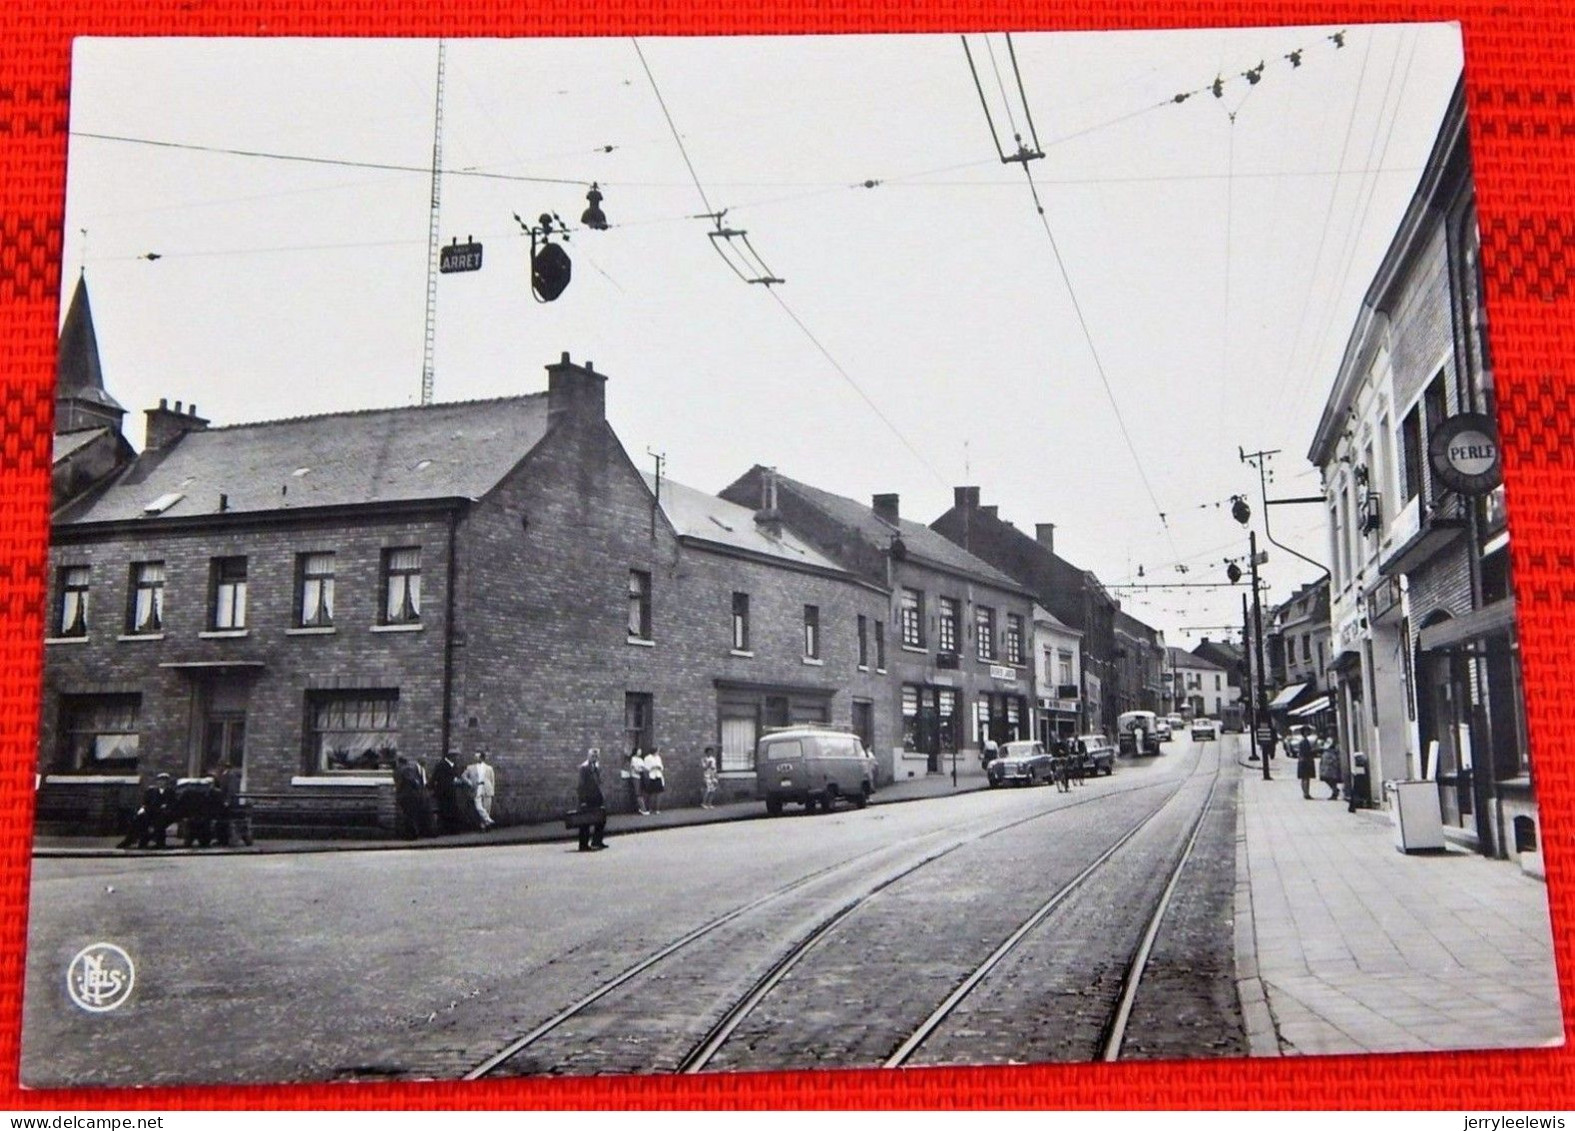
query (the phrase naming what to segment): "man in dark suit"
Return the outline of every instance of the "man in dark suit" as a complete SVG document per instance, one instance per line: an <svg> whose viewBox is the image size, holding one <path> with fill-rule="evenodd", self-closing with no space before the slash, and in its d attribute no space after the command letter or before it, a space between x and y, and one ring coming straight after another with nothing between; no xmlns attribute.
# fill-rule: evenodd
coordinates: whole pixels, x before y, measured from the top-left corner
<svg viewBox="0 0 1575 1131"><path fill-rule="evenodd" d="M159 773L145 792L141 806L133 818L131 829L117 847L124 848L148 848L151 840L158 849L166 848L167 828L173 818L175 794L172 776L167 773Z"/></svg>
<svg viewBox="0 0 1575 1131"><path fill-rule="evenodd" d="M419 762L398 754L394 768L395 790L396 801L400 815L401 832L408 840L430 835L432 831L427 799L426 774Z"/></svg>
<svg viewBox="0 0 1575 1131"><path fill-rule="evenodd" d="M455 754L449 751L435 765L429 777L429 786L433 796L440 833L452 833L460 831L464 828L462 815L457 801L456 788L458 780L458 769Z"/></svg>
<svg viewBox="0 0 1575 1131"><path fill-rule="evenodd" d="M598 748L592 747L579 769L577 793L578 804L581 815L592 815L596 818L589 823L581 823L578 829L579 851L594 851L606 848L604 837L606 821L605 799L602 787Z"/></svg>

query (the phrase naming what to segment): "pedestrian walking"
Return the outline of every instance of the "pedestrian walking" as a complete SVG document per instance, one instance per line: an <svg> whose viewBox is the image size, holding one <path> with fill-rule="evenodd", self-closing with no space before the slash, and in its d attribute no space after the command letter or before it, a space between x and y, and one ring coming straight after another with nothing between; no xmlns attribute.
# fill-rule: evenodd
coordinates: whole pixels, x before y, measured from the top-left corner
<svg viewBox="0 0 1575 1131"><path fill-rule="evenodd" d="M714 798L719 786L719 775L716 746L706 746L702 761L703 791L702 808L711 809L715 807Z"/></svg>
<svg viewBox="0 0 1575 1131"><path fill-rule="evenodd" d="M1311 799L1310 786L1318 772L1318 752L1311 735L1304 731L1294 738L1294 752L1297 758L1297 774L1304 799Z"/></svg>
<svg viewBox="0 0 1575 1131"><path fill-rule="evenodd" d="M1341 759L1338 748L1330 736L1321 736L1321 750L1319 758L1319 777L1330 789L1329 800L1339 800L1342 775Z"/></svg>
<svg viewBox="0 0 1575 1131"><path fill-rule="evenodd" d="M438 831L445 834L459 832L463 827L463 819L457 794L460 783L456 754L450 750L437 762L429 776L429 785L437 815Z"/></svg>
<svg viewBox="0 0 1575 1131"><path fill-rule="evenodd" d="M606 815L598 748L592 747L579 768L577 791L578 811L578 839L579 851L594 851L606 848L605 839Z"/></svg>
<svg viewBox="0 0 1575 1131"><path fill-rule="evenodd" d="M665 789L665 769L659 747L645 756L645 794L647 807L651 813L660 813L661 795Z"/></svg>
<svg viewBox="0 0 1575 1131"><path fill-rule="evenodd" d="M630 756L628 767L636 811L642 815L649 815L647 803L647 769L646 758L637 747Z"/></svg>
<svg viewBox="0 0 1575 1131"><path fill-rule="evenodd" d="M495 793L495 770L488 762L486 752L478 751L474 756L474 760L463 772L462 777L471 790L476 818L482 831L488 830L496 823L490 813Z"/></svg>
<svg viewBox="0 0 1575 1131"><path fill-rule="evenodd" d="M431 833L430 815L427 806L427 788L425 771L418 762L399 754L394 765L396 804L400 814L401 834L407 839L418 839Z"/></svg>

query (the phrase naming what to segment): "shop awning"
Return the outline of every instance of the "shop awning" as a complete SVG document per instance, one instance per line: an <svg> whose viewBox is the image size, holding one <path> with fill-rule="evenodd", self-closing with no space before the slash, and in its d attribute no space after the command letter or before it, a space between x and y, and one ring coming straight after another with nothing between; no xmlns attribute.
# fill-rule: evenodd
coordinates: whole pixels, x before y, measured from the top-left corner
<svg viewBox="0 0 1575 1131"><path fill-rule="evenodd" d="M1512 596L1464 615L1422 628L1419 634L1419 647L1424 651L1448 650L1482 638L1500 633L1513 633L1515 625L1515 602Z"/></svg>
<svg viewBox="0 0 1575 1131"><path fill-rule="evenodd" d="M1267 706L1270 711L1283 710L1289 707L1309 685L1303 682L1290 685L1283 689Z"/></svg>
<svg viewBox="0 0 1575 1131"><path fill-rule="evenodd" d="M1332 709L1332 703L1330 695L1324 694L1306 704L1288 711L1288 717L1299 718L1305 718L1326 712Z"/></svg>

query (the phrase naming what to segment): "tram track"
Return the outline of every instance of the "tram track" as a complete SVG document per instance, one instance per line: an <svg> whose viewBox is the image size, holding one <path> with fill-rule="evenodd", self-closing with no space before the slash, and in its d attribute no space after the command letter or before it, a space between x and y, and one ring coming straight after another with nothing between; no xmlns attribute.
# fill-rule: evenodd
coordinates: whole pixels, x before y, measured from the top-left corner
<svg viewBox="0 0 1575 1131"><path fill-rule="evenodd" d="M956 852L1042 819L1112 797L1171 787L1167 798L1040 907L1001 949L997 962L1169 805L1197 775L1196 765L1188 775L1091 793L1087 796L958 836L955 825L880 847L809 874L712 919L628 967L506 1045L465 1073L464 1079L477 1079L502 1072L570 1021L586 1018L616 991L636 987L644 975L660 978L656 971L702 940L716 940L729 926L742 926L750 916L809 893L818 882L833 883L843 875L867 868L877 857L911 853L917 842L950 837L863 887L851 897L833 901L835 906L819 914L768 967L732 993L732 1002L671 1067L647 1065L645 1071L703 1072L742 1024L819 944L878 896ZM953 1008L989 973L985 968L947 999ZM941 1016L899 1061L904 1061L943 1020Z"/></svg>

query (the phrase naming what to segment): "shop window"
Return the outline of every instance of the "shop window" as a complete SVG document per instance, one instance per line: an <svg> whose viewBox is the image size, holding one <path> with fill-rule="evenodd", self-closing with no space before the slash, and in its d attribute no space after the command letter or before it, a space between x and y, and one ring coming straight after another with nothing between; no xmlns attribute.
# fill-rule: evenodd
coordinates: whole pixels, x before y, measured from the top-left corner
<svg viewBox="0 0 1575 1131"><path fill-rule="evenodd" d="M247 600L247 559L243 557L214 558L211 563L211 583L212 599L210 627L215 630L236 630L245 628Z"/></svg>
<svg viewBox="0 0 1575 1131"><path fill-rule="evenodd" d="M953 753L959 749L957 733L957 693L954 689L942 688L937 691L938 737L940 753Z"/></svg>
<svg viewBox="0 0 1575 1131"><path fill-rule="evenodd" d="M297 554L297 578L296 627L331 627L333 623L335 576L335 555L331 552Z"/></svg>
<svg viewBox="0 0 1575 1131"><path fill-rule="evenodd" d="M308 771L317 774L345 774L377 772L392 768L398 752L398 716L399 694L394 688L345 691L317 691L308 693Z"/></svg>
<svg viewBox="0 0 1575 1131"><path fill-rule="evenodd" d="M86 636L88 632L88 620L90 567L83 565L62 567L58 572L58 585L59 599L56 622L56 634L61 637L71 637Z"/></svg>
<svg viewBox="0 0 1575 1131"><path fill-rule="evenodd" d="M901 689L901 706L903 729L903 747L905 751L915 751L919 749L919 702L920 690L917 686L904 684Z"/></svg>
<svg viewBox="0 0 1575 1131"><path fill-rule="evenodd" d="M758 733L758 712L755 708L725 707L720 719L720 740L721 755L719 767L720 772L752 772L755 767L755 756Z"/></svg>
<svg viewBox="0 0 1575 1131"><path fill-rule="evenodd" d="M135 562L131 568L131 581L127 630L129 634L154 634L162 632L165 576L165 563L161 561Z"/></svg>
<svg viewBox="0 0 1575 1131"><path fill-rule="evenodd" d="M138 765L141 697L138 693L108 695L70 695L61 697L61 763L73 770L89 773L135 773Z"/></svg>
<svg viewBox="0 0 1575 1131"><path fill-rule="evenodd" d="M400 624L419 624L421 619L421 551L419 547L405 547L385 550L382 557L382 584L383 590L382 623L391 625Z"/></svg>

